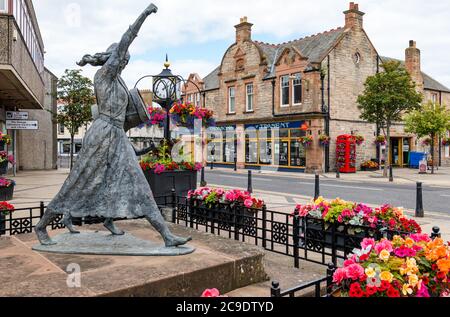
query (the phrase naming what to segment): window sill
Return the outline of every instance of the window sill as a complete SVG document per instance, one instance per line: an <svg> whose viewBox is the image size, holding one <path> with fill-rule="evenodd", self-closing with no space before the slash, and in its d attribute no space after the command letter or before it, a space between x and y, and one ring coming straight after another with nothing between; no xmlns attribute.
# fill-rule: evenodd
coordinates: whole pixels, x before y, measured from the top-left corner
<svg viewBox="0 0 450 317"><path fill-rule="evenodd" d="M303 103L300 103L296 104L291 105L294 107L302 106Z"/></svg>
<svg viewBox="0 0 450 317"><path fill-rule="evenodd" d="M245 111L244 114L252 114L256 112L253 110L249 111Z"/></svg>
<svg viewBox="0 0 450 317"><path fill-rule="evenodd" d="M281 105L280 108L282 109L286 109L290 107L290 105Z"/></svg>
<svg viewBox="0 0 450 317"><path fill-rule="evenodd" d="M234 113L228 113L225 115L229 116L233 116L236 115L236 112L232 112Z"/></svg>

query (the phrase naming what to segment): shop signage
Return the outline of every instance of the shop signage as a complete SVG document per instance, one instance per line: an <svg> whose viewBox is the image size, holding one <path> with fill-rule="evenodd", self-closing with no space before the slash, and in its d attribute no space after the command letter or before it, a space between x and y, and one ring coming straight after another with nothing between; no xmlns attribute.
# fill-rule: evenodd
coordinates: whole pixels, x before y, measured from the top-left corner
<svg viewBox="0 0 450 317"><path fill-rule="evenodd" d="M206 130L209 132L215 132L220 131L224 132L229 131L235 131L236 129L236 125L232 125L228 126L220 126L210 127Z"/></svg>
<svg viewBox="0 0 450 317"><path fill-rule="evenodd" d="M305 123L304 121L296 121L292 122L281 122L267 123L253 124L245 125L245 129L252 129L252 128L257 130L264 129L297 129L302 127Z"/></svg>
<svg viewBox="0 0 450 317"><path fill-rule="evenodd" d="M6 129L9 130L37 130L39 129L39 125L38 121L34 121L16 120L7 120L6 123Z"/></svg>
<svg viewBox="0 0 450 317"><path fill-rule="evenodd" d="M6 120L28 120L29 118L29 113L27 112L19 112L7 111L6 114Z"/></svg>

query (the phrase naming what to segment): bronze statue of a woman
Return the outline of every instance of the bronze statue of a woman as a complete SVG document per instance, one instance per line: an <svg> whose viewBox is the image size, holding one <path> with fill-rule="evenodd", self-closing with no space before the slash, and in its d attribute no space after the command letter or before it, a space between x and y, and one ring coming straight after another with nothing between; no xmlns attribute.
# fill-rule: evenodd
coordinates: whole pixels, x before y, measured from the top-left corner
<svg viewBox="0 0 450 317"><path fill-rule="evenodd" d="M86 134L81 152L74 167L59 193L49 205L45 214L35 228L38 238L42 245L51 245L55 244L47 233L46 227L60 215L64 215L64 222L72 233L78 233L72 226L70 219L74 217L78 218L90 216L105 217L105 227L115 235L124 234L113 223L113 218L123 218L132 219L144 216L163 237L166 247L173 247L185 244L192 239L174 236L169 230L158 208L149 185L140 167L134 150L124 130L127 108L133 99L124 81L120 76L130 59L128 48L137 36L138 32L145 21L151 14L157 12L157 7L151 4L139 17L123 36L120 43L111 45L105 53L84 56L78 65L83 66L88 64L101 67L94 77L94 86L97 99L99 114Z"/></svg>

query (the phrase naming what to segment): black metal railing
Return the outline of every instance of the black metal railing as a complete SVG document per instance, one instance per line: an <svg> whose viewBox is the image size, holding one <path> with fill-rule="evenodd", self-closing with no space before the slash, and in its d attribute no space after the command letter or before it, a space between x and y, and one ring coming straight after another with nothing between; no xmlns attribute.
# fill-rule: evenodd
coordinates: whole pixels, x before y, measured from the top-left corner
<svg viewBox="0 0 450 317"><path fill-rule="evenodd" d="M298 293L302 292L301 296L310 297L331 297L333 292L333 276L336 270L336 266L331 262L328 266L327 273L326 277L302 284L284 291L282 291L280 287L280 283L273 281L271 287L271 297L297 297ZM325 290L323 289L325 284ZM314 289L311 291L307 290Z"/></svg>

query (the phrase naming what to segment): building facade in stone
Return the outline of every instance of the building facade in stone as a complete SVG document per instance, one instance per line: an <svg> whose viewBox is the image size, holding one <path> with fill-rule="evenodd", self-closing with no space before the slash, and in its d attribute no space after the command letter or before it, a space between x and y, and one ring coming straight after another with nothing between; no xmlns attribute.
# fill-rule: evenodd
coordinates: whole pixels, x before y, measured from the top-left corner
<svg viewBox="0 0 450 317"><path fill-rule="evenodd" d="M49 109L55 106L55 101L48 97L54 93L55 83L55 78L44 66L44 45L33 5L32 0L0 0L0 129L2 133L6 133L13 137L12 143L7 148L8 153L15 155L17 166L21 169L45 169L54 167L55 146L56 136L54 132L54 126L49 120L48 113L44 113L44 109ZM6 111L29 111L29 120L39 120L40 129L36 131L6 131Z"/></svg>
<svg viewBox="0 0 450 317"><path fill-rule="evenodd" d="M203 79L194 74L189 78L202 88L200 96L196 95L195 86L189 83L184 88L184 97L192 102L197 101L214 111L218 125L215 133L208 133L208 161L225 164L233 164L236 157L238 168L249 168L273 167L287 170L326 171L334 170L336 165L336 141L338 136L348 134L364 136L365 142L357 148L357 167L364 161L380 158L388 159L394 166L407 166L410 151L423 150L414 136L404 132L404 126L400 123L393 128L391 150L388 155L374 143L381 131L375 126L360 119L357 98L363 91L366 78L382 71L381 64L389 58L380 56L364 29L363 22L364 14L353 1L348 10L344 12L345 26L282 44L261 43L252 38L252 25L245 16L236 27L236 40L226 51L219 66ZM420 51L412 40L406 50L404 64L426 99L450 106L450 90L423 72L420 65ZM320 146L319 135L328 135L332 138L330 146ZM312 136L314 140L311 146L304 146L300 141L303 136ZM440 148L441 160L445 163L449 156L448 148Z"/></svg>

